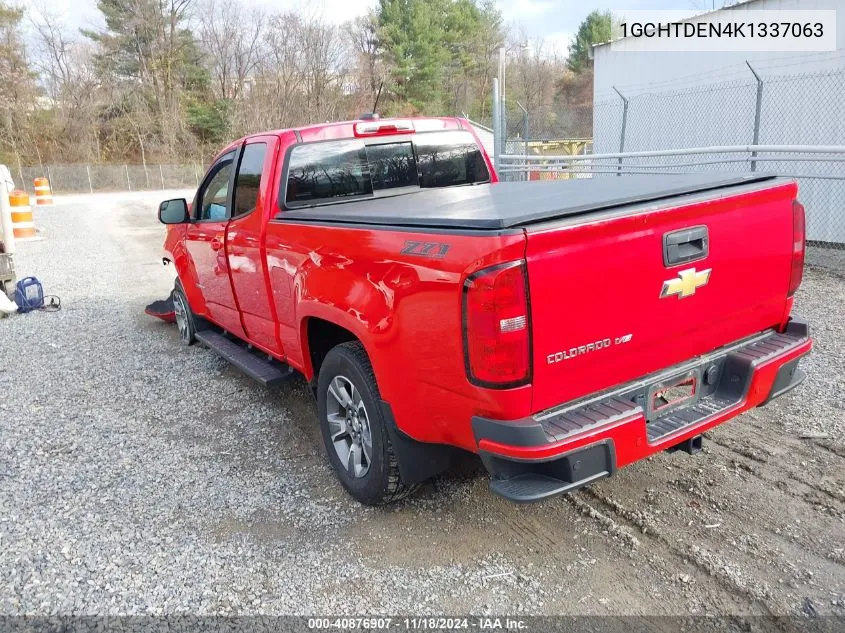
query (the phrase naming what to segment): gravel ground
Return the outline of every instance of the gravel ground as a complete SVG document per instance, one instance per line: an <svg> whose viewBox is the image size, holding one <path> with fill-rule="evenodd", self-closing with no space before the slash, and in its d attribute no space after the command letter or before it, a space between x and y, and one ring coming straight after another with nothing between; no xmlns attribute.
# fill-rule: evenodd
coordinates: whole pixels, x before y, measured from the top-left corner
<svg viewBox="0 0 845 633"><path fill-rule="evenodd" d="M806 254L806 265L816 268L826 269L841 275L845 275L845 249L839 248L808 246Z"/></svg>
<svg viewBox="0 0 845 633"><path fill-rule="evenodd" d="M202 347L181 348L175 329L143 315L143 305L168 293L173 273L158 263L163 231L154 218L155 200L106 196L75 199L35 213L45 240L19 245L18 273L37 275L64 302L62 312L20 315L0 323L0 614L300 614L321 613L752 614L845 615L845 278L829 270L809 268L795 310L811 320L818 345L804 366L810 376L801 390L712 431L701 455L661 454L626 469L590 489L536 505L514 506L492 495L477 459L429 483L409 501L384 509L364 509L350 500L336 483L323 456L313 405L302 381L275 392L256 385Z"/></svg>

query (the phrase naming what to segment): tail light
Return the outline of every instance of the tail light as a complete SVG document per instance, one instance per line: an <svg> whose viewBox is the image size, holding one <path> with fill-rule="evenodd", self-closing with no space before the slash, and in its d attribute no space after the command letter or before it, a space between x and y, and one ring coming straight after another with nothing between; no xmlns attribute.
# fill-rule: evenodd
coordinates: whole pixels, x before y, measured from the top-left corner
<svg viewBox="0 0 845 633"><path fill-rule="evenodd" d="M504 388L519 386L530 382L530 357L531 353L529 304L524 260L498 265L478 271L465 281L463 304L465 364L469 380L474 384L485 387Z"/></svg>
<svg viewBox="0 0 845 633"><path fill-rule="evenodd" d="M793 296L801 284L803 274L805 255L805 241L806 237L805 218L805 208L801 203L796 200L793 203L793 235L792 262L788 294L789 297Z"/></svg>

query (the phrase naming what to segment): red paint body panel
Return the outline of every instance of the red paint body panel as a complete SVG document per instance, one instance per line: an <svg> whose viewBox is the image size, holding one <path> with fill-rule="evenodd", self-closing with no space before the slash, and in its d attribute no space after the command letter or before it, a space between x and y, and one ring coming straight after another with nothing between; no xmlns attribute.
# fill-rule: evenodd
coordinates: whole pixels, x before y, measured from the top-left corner
<svg viewBox="0 0 845 633"><path fill-rule="evenodd" d="M710 351L744 337L784 323L785 304L790 275L792 240L792 203L797 193L794 183L684 206L670 206L617 218L529 230L527 253L534 339L534 410L540 410L628 381ZM710 251L705 259L670 267L664 266L662 238L666 232L704 224L709 230ZM689 268L712 270L708 283L691 296L659 298L663 283ZM596 342L632 334L631 341L549 364L548 355Z"/></svg>
<svg viewBox="0 0 845 633"><path fill-rule="evenodd" d="M267 230L268 269L284 343L300 348L305 320L314 317L331 321L353 332L367 348L383 397L390 402L403 430L416 439L432 442L447 442L470 449L475 447L468 421L476 413L505 419L526 414L530 408L530 388L498 391L477 388L469 383L464 368L461 328L461 287L466 276L477 268L522 258L524 254L524 238L521 234L499 237L444 235L380 230L271 222ZM408 239L450 242L449 258L431 259L399 254ZM310 378L314 372L306 349L302 349L300 356L288 360ZM295 241L284 238L295 234Z"/></svg>
<svg viewBox="0 0 845 633"><path fill-rule="evenodd" d="M225 244L227 221L219 222L199 222L188 225L185 238L187 255L192 270L196 288L201 291L204 298L208 317L225 329L240 337L245 335L230 279Z"/></svg>
<svg viewBox="0 0 845 633"><path fill-rule="evenodd" d="M275 182L280 140L277 135L251 137L246 144L264 143L267 148L256 207L251 213L233 219L228 223L226 231L226 252L231 281L247 338L262 349L280 358L284 358L284 349L277 334L275 307L271 300L272 292L266 272L264 239L268 215L276 208L275 201L266 194L272 189L271 183Z"/></svg>
<svg viewBox="0 0 845 633"><path fill-rule="evenodd" d="M791 359L777 358L757 368L748 397L740 406L655 445L648 445L643 417L631 418L582 437L534 448L506 446L485 440L478 446L471 424L473 415L498 420L516 420L677 363L787 321L793 301L786 298L791 266L793 184L679 206L668 203L630 216L548 224L509 232L449 232L354 225L328 225L286 222L278 204L287 151L294 143L354 137L354 121L263 134L238 141L226 150L257 142L269 143L257 208L251 214L226 222L169 226L166 244L193 311L313 378L307 334L309 319L323 319L348 330L361 341L370 357L383 399L390 404L399 430L420 441L452 445L476 452L480 449L519 459L544 459L604 438L614 439L619 467L709 428L764 400L779 367ZM484 267L522 260L527 263L533 357L530 384L510 389L483 388L470 383L465 369L462 294L467 277ZM667 269L662 260L662 235L668 231L703 224L710 230L711 251L705 260ZM663 281L690 267L712 269L710 282L688 298L658 298ZM549 354L609 337L633 334L630 342L550 365ZM449 243L448 255L440 258L402 253L407 240ZM459 119L431 119L423 123L435 129L473 129ZM402 214L402 195L395 198L397 218ZM494 183L497 179L489 158L484 154Z"/></svg>

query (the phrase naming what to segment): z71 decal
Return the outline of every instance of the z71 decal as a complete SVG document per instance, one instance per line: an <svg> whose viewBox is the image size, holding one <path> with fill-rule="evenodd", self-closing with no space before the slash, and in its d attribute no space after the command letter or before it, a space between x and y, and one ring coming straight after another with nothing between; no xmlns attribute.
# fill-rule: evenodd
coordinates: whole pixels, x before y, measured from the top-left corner
<svg viewBox="0 0 845 633"><path fill-rule="evenodd" d="M444 257L450 248L450 244L446 243L415 241L410 240L405 242L400 253L410 255L439 259Z"/></svg>

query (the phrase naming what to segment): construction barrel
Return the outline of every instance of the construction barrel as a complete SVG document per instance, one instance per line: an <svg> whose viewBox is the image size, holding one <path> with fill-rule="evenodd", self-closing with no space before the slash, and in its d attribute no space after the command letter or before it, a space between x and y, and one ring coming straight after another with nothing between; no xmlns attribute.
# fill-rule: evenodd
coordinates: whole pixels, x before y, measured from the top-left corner
<svg viewBox="0 0 845 633"><path fill-rule="evenodd" d="M29 201L29 196L26 192L19 190L15 190L9 193L9 201L11 209L11 215L13 231L15 240L30 240L36 238L36 230L33 218L33 213Z"/></svg>
<svg viewBox="0 0 845 633"><path fill-rule="evenodd" d="M33 180L36 202L37 205L49 205L53 204L52 192L47 178L43 177L38 177Z"/></svg>

